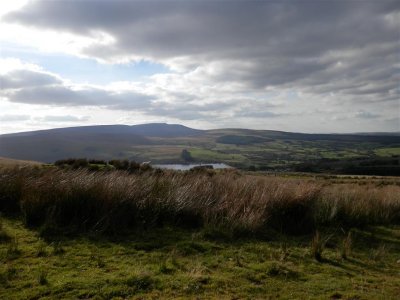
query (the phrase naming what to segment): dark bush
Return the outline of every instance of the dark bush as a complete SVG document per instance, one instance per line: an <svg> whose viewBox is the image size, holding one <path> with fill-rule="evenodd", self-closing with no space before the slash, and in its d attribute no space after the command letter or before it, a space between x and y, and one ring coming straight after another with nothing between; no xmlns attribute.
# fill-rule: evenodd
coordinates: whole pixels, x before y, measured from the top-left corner
<svg viewBox="0 0 400 300"><path fill-rule="evenodd" d="M105 165L108 163L104 160L96 159L89 159L88 162L90 164L98 164Z"/></svg>
<svg viewBox="0 0 400 300"><path fill-rule="evenodd" d="M110 159L109 164L114 166L117 170L128 170L129 168L129 161L127 160L111 160Z"/></svg>

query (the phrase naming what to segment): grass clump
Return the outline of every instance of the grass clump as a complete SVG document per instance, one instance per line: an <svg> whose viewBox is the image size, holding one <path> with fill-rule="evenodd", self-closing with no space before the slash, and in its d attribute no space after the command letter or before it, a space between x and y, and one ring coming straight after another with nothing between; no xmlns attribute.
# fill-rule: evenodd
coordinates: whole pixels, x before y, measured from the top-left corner
<svg viewBox="0 0 400 300"><path fill-rule="evenodd" d="M297 279L299 276L300 275L296 272L288 268L281 264L275 263L274 263L270 265L267 270L267 275L273 277L282 277L286 279Z"/></svg>
<svg viewBox="0 0 400 300"><path fill-rule="evenodd" d="M11 240L11 237L6 230L3 224L3 221L1 215L0 216L0 243L7 242Z"/></svg>
<svg viewBox="0 0 400 300"><path fill-rule="evenodd" d="M175 272L175 269L173 265L166 259L162 261L159 267L159 273L164 274L171 274Z"/></svg>
<svg viewBox="0 0 400 300"><path fill-rule="evenodd" d="M341 247L341 258L346 259L350 257L352 248L352 236L350 230L344 239L343 239Z"/></svg>
<svg viewBox="0 0 400 300"><path fill-rule="evenodd" d="M62 245L62 242L58 241L56 241L52 243L52 248L53 246L52 253L54 255L62 255L66 252Z"/></svg>
<svg viewBox="0 0 400 300"><path fill-rule="evenodd" d="M156 284L156 280L153 279L150 275L146 274L137 274L139 275L134 275L130 277L126 280L126 285L131 288L136 292L141 292L148 291L154 288Z"/></svg>
<svg viewBox="0 0 400 300"><path fill-rule="evenodd" d="M48 272L42 268L38 270L40 271L39 272L37 276L37 281L39 285L47 285L48 283Z"/></svg>
<svg viewBox="0 0 400 300"><path fill-rule="evenodd" d="M322 254L324 250L325 246L325 242L321 237L321 235L319 231L316 231L315 234L312 239L310 248L311 252L311 256L317 260L317 261L322 262L323 259Z"/></svg>
<svg viewBox="0 0 400 300"><path fill-rule="evenodd" d="M5 270L2 272L0 272L0 286L2 285L4 286L8 284L9 282L10 281L16 278L18 273L17 269L11 266L7 266Z"/></svg>
<svg viewBox="0 0 400 300"><path fill-rule="evenodd" d="M41 240L40 240L37 248L37 252L36 253L37 257L45 257L47 254L46 247L47 249L47 244Z"/></svg>
<svg viewBox="0 0 400 300"><path fill-rule="evenodd" d="M6 254L9 259L14 259L21 255L21 249L20 251L18 240L16 236L10 241L10 242L8 245Z"/></svg>
<svg viewBox="0 0 400 300"><path fill-rule="evenodd" d="M62 235L90 232L118 235L133 229L149 229L157 227L174 226L185 228L204 228L204 235L212 239L233 240L241 236L257 235L268 230L273 230L288 234L298 235L312 232L320 226L364 227L370 225L400 223L400 187L395 185L376 186L372 184L363 186L352 184L327 184L317 180L244 175L229 171L217 172L212 176L199 172L132 172L118 170L103 172L91 172L85 169L73 170L52 168L47 169L16 171L4 174L6 183L2 182L0 188L0 197L7 199L1 209L5 210L17 207L27 226L40 227L41 236L48 239ZM10 188L13 196L9 197Z"/></svg>

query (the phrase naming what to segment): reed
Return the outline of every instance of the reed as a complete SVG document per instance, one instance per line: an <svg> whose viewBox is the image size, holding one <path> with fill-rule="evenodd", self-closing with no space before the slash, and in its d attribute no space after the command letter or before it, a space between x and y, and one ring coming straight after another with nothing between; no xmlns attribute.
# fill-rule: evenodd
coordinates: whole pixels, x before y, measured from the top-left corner
<svg viewBox="0 0 400 300"><path fill-rule="evenodd" d="M346 184L326 184L306 179L291 179L243 175L233 171L211 172L149 172L130 174L125 171L92 172L83 169L69 170L53 168L44 170L16 171L1 174L0 191L0 211L17 211L22 214L26 224L30 226L41 226L43 234L57 234L61 232L83 232L87 231L119 233L132 228L149 228L167 225L190 227L221 228L236 231L256 232L268 228L294 234L311 232L319 226L341 225L348 226L362 226L370 224L387 224L400 222L400 186L386 186Z"/></svg>

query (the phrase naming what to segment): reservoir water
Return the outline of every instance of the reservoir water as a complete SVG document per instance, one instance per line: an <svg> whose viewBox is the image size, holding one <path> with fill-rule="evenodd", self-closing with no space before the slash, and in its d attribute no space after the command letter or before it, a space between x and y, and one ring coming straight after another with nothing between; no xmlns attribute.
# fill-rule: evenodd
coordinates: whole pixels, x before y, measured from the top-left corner
<svg viewBox="0 0 400 300"><path fill-rule="evenodd" d="M153 165L154 168L167 169L176 170L180 170L184 171L189 170L195 167L204 166L212 166L214 170L215 169L225 169L232 168L232 167L223 163L211 163L207 164L157 164Z"/></svg>

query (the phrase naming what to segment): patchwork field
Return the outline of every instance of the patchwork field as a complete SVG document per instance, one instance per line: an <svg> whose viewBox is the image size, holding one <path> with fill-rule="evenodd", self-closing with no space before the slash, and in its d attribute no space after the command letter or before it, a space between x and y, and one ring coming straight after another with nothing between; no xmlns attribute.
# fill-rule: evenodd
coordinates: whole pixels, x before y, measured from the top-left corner
<svg viewBox="0 0 400 300"><path fill-rule="evenodd" d="M184 149L190 153L190 161L205 163L225 163L244 170L273 171L301 171L325 173L369 175L400 175L400 137L397 133L389 134L308 134L263 130L233 129L197 130L179 125L159 124L145 124L132 126L118 125L64 128L0 136L0 155L17 159L34 160L51 163L59 159L72 158L81 158L110 160L115 159L125 159L139 161L151 161L156 164L165 163L184 163L189 161L182 156Z"/></svg>

